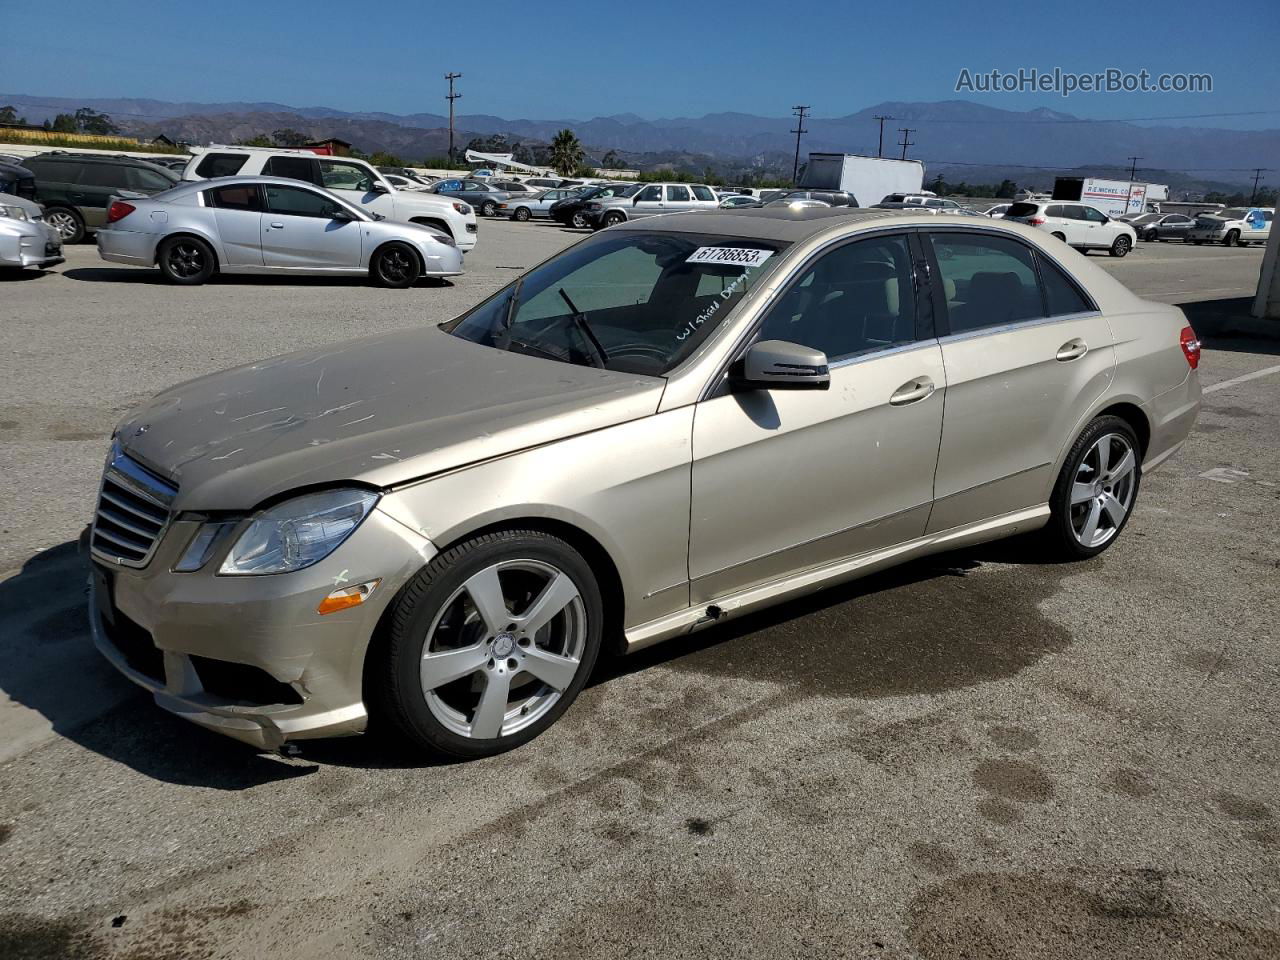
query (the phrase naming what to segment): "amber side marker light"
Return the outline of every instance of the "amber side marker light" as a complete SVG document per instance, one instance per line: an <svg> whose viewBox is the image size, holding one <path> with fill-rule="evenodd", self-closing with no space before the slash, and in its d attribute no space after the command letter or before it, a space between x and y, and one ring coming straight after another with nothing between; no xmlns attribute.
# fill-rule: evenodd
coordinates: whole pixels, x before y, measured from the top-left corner
<svg viewBox="0 0 1280 960"><path fill-rule="evenodd" d="M360 605L367 599L381 582L380 578L367 582L333 591L322 600L316 611L323 616Z"/></svg>

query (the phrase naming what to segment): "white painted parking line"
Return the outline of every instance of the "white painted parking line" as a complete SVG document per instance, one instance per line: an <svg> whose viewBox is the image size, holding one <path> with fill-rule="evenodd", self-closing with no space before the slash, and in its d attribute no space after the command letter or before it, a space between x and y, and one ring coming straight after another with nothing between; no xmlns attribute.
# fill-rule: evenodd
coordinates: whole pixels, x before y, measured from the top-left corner
<svg viewBox="0 0 1280 960"><path fill-rule="evenodd" d="M1204 387L1202 393L1209 393L1224 389L1242 383L1280 372L1280 365L1276 365L1231 379L1214 383Z"/></svg>

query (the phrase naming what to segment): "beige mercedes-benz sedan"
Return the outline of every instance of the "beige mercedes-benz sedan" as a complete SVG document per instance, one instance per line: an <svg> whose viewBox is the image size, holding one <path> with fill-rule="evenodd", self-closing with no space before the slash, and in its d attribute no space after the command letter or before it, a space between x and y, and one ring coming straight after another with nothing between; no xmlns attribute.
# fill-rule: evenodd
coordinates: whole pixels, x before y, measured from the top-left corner
<svg viewBox="0 0 1280 960"><path fill-rule="evenodd" d="M266 749L292 739L360 733L373 712L432 750L467 758L506 750L543 732L572 704L606 642L633 650L928 553L1036 530L1048 552L1085 559L1112 545L1133 512L1142 479L1183 444L1200 408L1199 341L1178 308L1142 299L1049 235L1010 222L946 219L901 212L782 208L668 215L613 227L580 241L452 321L295 353L175 386L126 418L114 435L91 533L93 626L100 651L168 711Z"/></svg>

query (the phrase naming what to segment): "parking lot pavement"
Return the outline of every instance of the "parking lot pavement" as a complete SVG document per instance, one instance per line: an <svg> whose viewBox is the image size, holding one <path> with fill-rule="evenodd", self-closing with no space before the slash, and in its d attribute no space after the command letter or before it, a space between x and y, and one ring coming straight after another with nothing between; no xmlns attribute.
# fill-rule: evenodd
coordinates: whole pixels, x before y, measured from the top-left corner
<svg viewBox="0 0 1280 960"><path fill-rule="evenodd" d="M1162 470L1145 478L1135 517L1114 549L1086 564L1042 564L1017 541L936 557L605 665L564 720L537 741L508 755L469 764L428 766L373 738L305 744L300 757L267 757L167 716L102 665L88 645L82 609L84 565L73 543L89 512L109 428L126 407L169 383L286 349L445 318L576 236L545 224L486 223L467 275L452 286L385 292L354 282L222 282L191 290L161 286L148 271L106 266L80 246L55 273L4 284L9 351L0 380L3 541L0 589L0 954L3 958L603 957L1280 957L1280 653L1277 649L1280 521L1280 373L1240 379L1280 364L1275 341L1211 341L1201 360L1206 406L1189 444ZM1259 252L1144 244L1128 259L1092 258L1143 295L1178 303L1223 302L1251 295Z"/></svg>

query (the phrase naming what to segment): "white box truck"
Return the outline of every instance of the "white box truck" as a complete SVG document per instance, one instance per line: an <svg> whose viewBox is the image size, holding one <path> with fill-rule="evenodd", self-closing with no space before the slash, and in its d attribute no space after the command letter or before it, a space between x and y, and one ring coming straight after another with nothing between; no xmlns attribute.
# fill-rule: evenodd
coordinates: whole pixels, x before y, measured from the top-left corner
<svg viewBox="0 0 1280 960"><path fill-rule="evenodd" d="M893 193L920 193L924 179L924 165L921 161L900 160L834 153L811 153L797 188L809 190L843 190L856 198L857 206L868 207L880 202L887 195Z"/></svg>
<svg viewBox="0 0 1280 960"><path fill-rule="evenodd" d="M1147 212L1159 212L1159 202L1168 199L1168 185L1094 178L1060 177L1055 179L1052 199L1083 202L1092 205L1111 217L1116 217Z"/></svg>

